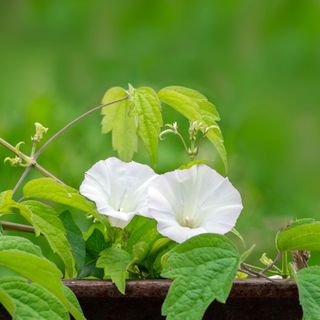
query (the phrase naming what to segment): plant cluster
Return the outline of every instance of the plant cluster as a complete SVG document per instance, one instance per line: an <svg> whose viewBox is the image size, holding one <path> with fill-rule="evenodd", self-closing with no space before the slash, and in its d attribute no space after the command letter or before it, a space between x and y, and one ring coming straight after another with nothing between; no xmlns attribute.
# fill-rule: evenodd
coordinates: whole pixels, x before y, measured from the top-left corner
<svg viewBox="0 0 320 320"><path fill-rule="evenodd" d="M201 319L210 303L215 300L224 303L228 297L234 278L256 277L276 282L293 280L297 282L305 319L320 319L320 266L308 266L309 253L320 248L320 223L310 219L296 220L277 234L276 243L278 253L274 261L263 254L258 265L247 264L247 259L254 249L254 245L247 249L244 239L234 227L242 209L241 195L228 180L212 168L212 162L197 158L203 139L208 139L213 145L227 168L227 158L221 131L218 125L220 118L215 106L202 94L192 89L175 86L167 87L157 92L148 87L133 88L130 84L128 90L118 87L108 89L101 104L72 121L41 145L42 140L48 129L37 122L30 155L21 151L21 143L15 146L0 138L0 143L16 155L4 160L14 166L25 167L24 172L14 188L0 193L0 266L11 273L0 278L0 302L15 319L69 319L71 314L76 320L85 319L75 295L63 284L62 279L111 279L120 291L125 295L126 279L156 279L167 278L173 281L162 308L162 313L169 319ZM88 170L79 191L69 186L39 164L38 158L47 147L67 129L83 118L98 110L102 110L102 133L112 132L112 144L120 159L114 157L99 161ZM156 166L158 154L158 143L168 134L175 135L190 158L190 162L171 172L158 174L149 166L131 161L141 141L148 152L152 166ZM172 107L189 121L188 140L179 130L177 123L163 125L163 111L166 106ZM12 231L30 232L45 239L58 258L52 261L42 253L41 249L25 236L11 235ZM33 167L46 177L31 180L23 186L23 198L17 199L17 191ZM80 225L75 218L76 214L86 215L87 226ZM27 224L12 223L5 218L21 216Z"/></svg>

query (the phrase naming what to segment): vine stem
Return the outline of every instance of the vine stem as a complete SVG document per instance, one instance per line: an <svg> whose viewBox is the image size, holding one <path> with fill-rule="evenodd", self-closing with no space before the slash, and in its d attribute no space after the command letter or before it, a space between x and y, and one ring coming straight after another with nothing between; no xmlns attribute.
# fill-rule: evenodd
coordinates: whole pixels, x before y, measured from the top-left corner
<svg viewBox="0 0 320 320"><path fill-rule="evenodd" d="M30 164L28 167L26 167L22 175L16 184L13 190L13 195L15 194L19 187L23 182L25 178L26 178L30 171L32 167ZM36 150L36 142L33 142L32 146L31 157L33 157Z"/></svg>
<svg viewBox="0 0 320 320"><path fill-rule="evenodd" d="M245 265L241 264L241 268L240 266L239 271L254 277L259 278L263 278L269 281L274 283L275 282L274 280L269 278L263 274L262 274L259 272L257 272L246 267Z"/></svg>
<svg viewBox="0 0 320 320"><path fill-rule="evenodd" d="M15 186L13 190L13 195L17 191L19 187L23 182L29 173L32 167L34 167L40 172L44 175L54 179L61 184L65 185L61 180L56 177L47 170L37 163L37 159L46 148L62 134L69 128L75 124L82 119L95 112L105 107L128 99L129 98L129 94L124 97L95 107L82 114L70 122L61 129L48 140L44 144L36 153L35 150L36 146L34 142L32 149L31 156L29 157L24 154L18 150L13 146L6 141L0 137L0 143L5 147L14 153L24 161L29 164L25 169L22 175Z"/></svg>
<svg viewBox="0 0 320 320"><path fill-rule="evenodd" d="M93 108L82 114L70 122L61 129L48 140L44 144L34 155L34 160L38 160L37 159L44 150L65 131L76 123L82 119L95 112L109 105L110 105L126 100L130 97L128 95L124 97L107 103L106 104L102 104Z"/></svg>
<svg viewBox="0 0 320 320"><path fill-rule="evenodd" d="M35 229L33 227L26 225L9 222L5 221L1 221L0 224L2 225L3 229L11 231L21 231L31 233L35 233Z"/></svg>
<svg viewBox="0 0 320 320"><path fill-rule="evenodd" d="M260 274L264 274L265 273L271 269L272 269L282 256L282 252L280 251L279 251L276 257L270 265L269 265L264 269L259 272Z"/></svg>
<svg viewBox="0 0 320 320"><path fill-rule="evenodd" d="M16 148L6 141L4 139L0 138L0 144L1 144L5 147L11 151L27 163L30 163L27 168L32 166L34 167L41 173L45 176L49 177L64 185L64 183L59 179L52 174L47 170L37 163L34 159L29 157L20 151L16 149ZM26 170L25 171L23 175L25 174ZM20 184L22 182L21 180Z"/></svg>

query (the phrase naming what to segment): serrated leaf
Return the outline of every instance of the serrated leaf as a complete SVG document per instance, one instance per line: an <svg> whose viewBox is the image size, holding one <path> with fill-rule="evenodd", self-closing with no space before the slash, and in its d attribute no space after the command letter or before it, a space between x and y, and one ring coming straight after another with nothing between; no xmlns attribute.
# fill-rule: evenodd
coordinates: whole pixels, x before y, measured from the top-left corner
<svg viewBox="0 0 320 320"><path fill-rule="evenodd" d="M81 231L77 224L75 223L70 212L66 211L59 216L63 224L66 231L66 236L70 245L72 249L73 257L74 255L76 265L78 272L79 273L83 267L85 262L86 252L86 248L85 241L84 239Z"/></svg>
<svg viewBox="0 0 320 320"><path fill-rule="evenodd" d="M125 293L125 282L127 274L127 270L131 263L131 257L129 253L119 248L115 247L111 247L102 251L96 265L100 268L103 268L105 276L110 276L111 280L117 287L119 291L123 294Z"/></svg>
<svg viewBox="0 0 320 320"><path fill-rule="evenodd" d="M157 160L158 144L160 129L163 124L162 120L161 109L160 101L156 93L152 88L148 87L142 87L133 90L133 94L132 101L134 105L134 109L138 117L138 133L143 142L146 147L151 159L152 164L155 166Z"/></svg>
<svg viewBox="0 0 320 320"><path fill-rule="evenodd" d="M38 246L34 245L31 241L25 238L13 236L2 236L0 239L0 252L3 251L9 251L7 250L14 251L22 251L39 257L43 257L41 250Z"/></svg>
<svg viewBox="0 0 320 320"><path fill-rule="evenodd" d="M35 229L37 235L43 234L44 235L53 251L59 255L63 262L65 266L65 278L73 278L76 274L75 265L75 261L72 252L71 247L66 236L66 232L62 223L57 214L53 208L40 202L36 201L25 201L17 205L22 215Z"/></svg>
<svg viewBox="0 0 320 320"><path fill-rule="evenodd" d="M210 142L214 145L222 160L227 171L227 156L224 144L222 133L217 123L220 119L219 115L214 105L208 101L206 97L197 91L189 88L178 86L172 86L161 89L158 93L160 100L173 108L191 121L201 121L208 127L213 126L206 135Z"/></svg>
<svg viewBox="0 0 320 320"><path fill-rule="evenodd" d="M23 193L25 198L34 198L52 201L58 203L72 207L80 210L94 217L98 220L105 224L106 222L97 211L95 205L84 197L75 189L71 187L61 184L50 178L40 178L38 179L34 179L30 181L25 185L23 189Z"/></svg>
<svg viewBox="0 0 320 320"><path fill-rule="evenodd" d="M177 246L168 253L163 271L161 275L174 280L169 290L168 294L162 307L162 314L167 316L167 320L175 320L182 319L197 320L201 319L210 303L216 299L220 302L224 303L229 295L234 277L235 277L239 262L239 254L237 250L230 240L223 236L211 234L204 234L192 238Z"/></svg>
<svg viewBox="0 0 320 320"><path fill-rule="evenodd" d="M0 265L5 267L25 277L33 282L38 284L52 293L61 301L76 320L82 320L85 318L79 312L69 301L65 296L62 281L61 282L62 275L61 271L57 268L55 264L43 257L39 248L26 239L18 237L4 236L0 236Z"/></svg>
<svg viewBox="0 0 320 320"><path fill-rule="evenodd" d="M131 115L132 104L128 99L120 102L104 107L101 112L103 116L102 123L102 133L107 133L112 131L112 146L118 153L120 159L124 161L131 161L135 152L137 152L138 141L137 132L137 127L135 117ZM106 92L101 103L105 104L118 99L123 98L127 95L126 91L120 87L113 87Z"/></svg>
<svg viewBox="0 0 320 320"><path fill-rule="evenodd" d="M0 287L0 302L2 302L14 320L36 319L41 320L68 320L69 316L67 310L61 302L51 293L39 285L33 283L29 283L25 280L21 278L1 278ZM2 301L1 296L2 296L1 292L5 293L7 301Z"/></svg>
<svg viewBox="0 0 320 320"><path fill-rule="evenodd" d="M200 108L200 112L203 117L203 118L208 125L211 125L216 122L220 120L220 117L215 105L208 101L207 97L206 97L198 91L190 88L179 86L171 86L166 88L172 90L188 97L197 103L199 108Z"/></svg>
<svg viewBox="0 0 320 320"><path fill-rule="evenodd" d="M188 119L192 121L201 119L200 109L196 101L195 101L188 96L176 90L176 86L172 87L167 87L162 89L157 93L161 101L170 106L180 113Z"/></svg>
<svg viewBox="0 0 320 320"><path fill-rule="evenodd" d="M299 297L300 303L303 309L304 316L303 319L306 320L320 320L320 266L313 266L308 268L302 269L298 271L296 275L299 292Z"/></svg>
<svg viewBox="0 0 320 320"><path fill-rule="evenodd" d="M302 250L306 250L311 251L315 250L320 251L320 222L310 222L310 220L304 220L296 223L283 230L278 233L276 241L278 249L281 251Z"/></svg>

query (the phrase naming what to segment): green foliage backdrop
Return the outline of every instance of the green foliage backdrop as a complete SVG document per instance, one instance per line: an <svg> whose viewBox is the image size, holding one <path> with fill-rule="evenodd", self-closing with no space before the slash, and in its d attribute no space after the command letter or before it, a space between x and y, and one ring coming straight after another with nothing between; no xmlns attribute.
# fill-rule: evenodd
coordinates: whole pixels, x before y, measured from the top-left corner
<svg viewBox="0 0 320 320"><path fill-rule="evenodd" d="M17 0L0 2L0 135L14 144L23 139L28 140L33 132L33 123L37 120L50 128L50 135L76 115L99 103L106 89L115 85L126 87L128 81L136 87L145 85L160 89L168 85L176 84L194 88L202 92L217 105L222 119L221 124L229 157L229 176L243 195L245 207L237 228L250 241L257 242L259 250L271 251L276 230L295 217L318 217L320 210L319 192L320 134L320 89L320 3L315 0L298 1L282 0L260 1L206 1L146 1L97 1L63 1ZM69 131L42 155L39 162L71 185L79 187L84 171L97 161L113 154L110 137L100 134L100 114L95 114ZM158 171L175 168L185 158L182 147L176 145L175 137L168 137L160 146ZM21 171L0 163L0 185L2 190L13 187ZM174 112L167 110L165 122L179 119ZM147 153L142 149L142 154L134 159L144 162L148 161ZM7 156L7 151L0 148L0 158ZM203 152L215 156L209 147ZM187 124L178 123L183 129Z"/></svg>

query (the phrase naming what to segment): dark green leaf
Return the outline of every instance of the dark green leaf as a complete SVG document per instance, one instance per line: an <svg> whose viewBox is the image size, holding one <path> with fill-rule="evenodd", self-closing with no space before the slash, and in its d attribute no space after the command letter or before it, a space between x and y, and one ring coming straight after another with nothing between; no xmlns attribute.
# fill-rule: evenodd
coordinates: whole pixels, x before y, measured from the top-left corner
<svg viewBox="0 0 320 320"><path fill-rule="evenodd" d="M162 308L163 315L166 315L168 320L184 319L195 320L201 319L205 311L211 302L216 299L220 302L224 303L228 297L239 263L239 254L237 250L230 240L223 236L211 234L205 234L191 238L185 242L177 246L169 252L161 276L175 280L170 288Z"/></svg>
<svg viewBox="0 0 320 320"><path fill-rule="evenodd" d="M86 252L86 245L82 233L80 229L74 221L70 212L66 211L61 214L60 215L60 219L61 219L65 229L67 238L71 246L73 255L75 259L76 265L78 272L79 273L83 267L85 262Z"/></svg>
<svg viewBox="0 0 320 320"><path fill-rule="evenodd" d="M296 277L297 275L297 283L299 291L299 295L300 303L303 309L304 316L303 320L320 320L320 266L313 266L308 268L303 269L297 272Z"/></svg>

